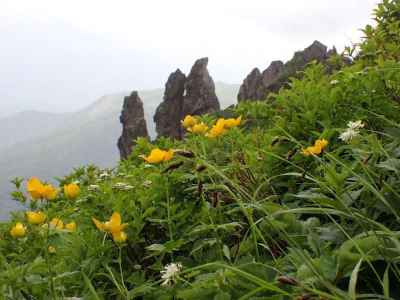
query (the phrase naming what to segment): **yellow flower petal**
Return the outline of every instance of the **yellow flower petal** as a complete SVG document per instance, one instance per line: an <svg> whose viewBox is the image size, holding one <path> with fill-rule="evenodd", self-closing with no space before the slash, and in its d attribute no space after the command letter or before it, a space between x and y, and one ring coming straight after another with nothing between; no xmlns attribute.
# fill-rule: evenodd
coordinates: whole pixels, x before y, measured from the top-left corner
<svg viewBox="0 0 400 300"><path fill-rule="evenodd" d="M23 223L17 222L14 227L10 230L10 234L13 238L17 238L24 237L26 234L26 227L22 224Z"/></svg>
<svg viewBox="0 0 400 300"><path fill-rule="evenodd" d="M28 180L27 185L27 190L33 200L36 200L42 198L43 186L42 182L36 177L32 177Z"/></svg>
<svg viewBox="0 0 400 300"><path fill-rule="evenodd" d="M58 218L53 218L50 222L49 224L51 228L59 229L60 230L64 229L64 224L62 220Z"/></svg>
<svg viewBox="0 0 400 300"><path fill-rule="evenodd" d="M39 225L44 223L46 219L46 215L42 212L36 212L28 211L27 213L26 211L26 216L28 223L35 225Z"/></svg>
<svg viewBox="0 0 400 300"><path fill-rule="evenodd" d="M75 232L77 227L76 223L74 222L75 221L71 222L65 225L65 229L71 232Z"/></svg>
<svg viewBox="0 0 400 300"><path fill-rule="evenodd" d="M99 229L100 231L104 231L105 229L104 223L101 222L94 218L92 218L92 220L98 230Z"/></svg>
<svg viewBox="0 0 400 300"><path fill-rule="evenodd" d="M209 128L208 127L207 125L202 122L198 124L195 124L194 126L187 129L190 132L197 134L203 134L207 132Z"/></svg>
<svg viewBox="0 0 400 300"><path fill-rule="evenodd" d="M182 125L184 128L188 128L192 127L198 123L199 122L198 119L190 115L186 115L188 116L185 116L184 120L181 121Z"/></svg>
<svg viewBox="0 0 400 300"><path fill-rule="evenodd" d="M80 189L78 185L74 183L70 183L72 184L68 184L64 185L64 193L67 198L71 200L72 200L76 199L79 195L80 193Z"/></svg>
<svg viewBox="0 0 400 300"><path fill-rule="evenodd" d="M120 231L112 234L114 242L118 243L122 243L126 241L127 239L127 235L124 231Z"/></svg>
<svg viewBox="0 0 400 300"><path fill-rule="evenodd" d="M171 149L167 151L163 151L165 152L164 155L164 159L162 160L167 161L168 161L172 159L174 154L174 151Z"/></svg>

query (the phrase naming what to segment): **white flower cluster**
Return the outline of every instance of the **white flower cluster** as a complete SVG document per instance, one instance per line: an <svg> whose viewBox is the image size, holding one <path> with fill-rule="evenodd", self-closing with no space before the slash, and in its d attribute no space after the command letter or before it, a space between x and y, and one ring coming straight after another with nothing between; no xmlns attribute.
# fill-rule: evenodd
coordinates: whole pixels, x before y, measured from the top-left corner
<svg viewBox="0 0 400 300"><path fill-rule="evenodd" d="M98 176L100 180L104 180L110 177L111 175L107 172L105 171L103 172Z"/></svg>
<svg viewBox="0 0 400 300"><path fill-rule="evenodd" d="M92 184L88 186L88 191L96 191L100 190L100 186L98 185Z"/></svg>
<svg viewBox="0 0 400 300"><path fill-rule="evenodd" d="M123 182L117 182L119 183L115 183L113 186L114 189L128 191L126 190L130 190L134 188L132 185L127 184Z"/></svg>
<svg viewBox="0 0 400 300"><path fill-rule="evenodd" d="M162 286L167 286L171 284L171 283L175 283L177 277L182 268L182 264L180 263L172 263L167 265L166 265L162 271L161 272L161 279L163 279Z"/></svg>
<svg viewBox="0 0 400 300"><path fill-rule="evenodd" d="M361 120L359 120L354 122L352 121L348 122L347 127L347 128L344 132L340 134L339 139L343 141L348 143L360 134L360 129L364 128L364 125Z"/></svg>

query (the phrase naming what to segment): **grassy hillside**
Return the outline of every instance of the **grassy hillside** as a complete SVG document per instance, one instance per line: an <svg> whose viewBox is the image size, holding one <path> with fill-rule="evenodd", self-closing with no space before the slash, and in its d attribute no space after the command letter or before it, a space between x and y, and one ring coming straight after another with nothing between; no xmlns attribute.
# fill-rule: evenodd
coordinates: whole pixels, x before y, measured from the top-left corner
<svg viewBox="0 0 400 300"><path fill-rule="evenodd" d="M311 300L400 299L400 62L400 1L382 1L375 12L377 26L365 28L366 38L358 45L352 66L343 66L338 56L330 62L341 70L327 75L324 66L311 63L300 79L292 79L289 89L283 89L263 102L247 102L222 113L225 119L217 115L207 115L194 120L189 117L183 122L190 130L183 141L160 139L152 143L140 138L130 158L111 171L92 166L82 167L60 180L59 186L62 190L55 196L52 188L31 180L27 191L25 182L19 182L14 196L22 202L34 197L30 214L15 213L11 221L0 225L0 289L6 299L36 299L77 297L85 299L176 299L183 300L236 299ZM65 228L60 220L70 224Z"/></svg>
<svg viewBox="0 0 400 300"><path fill-rule="evenodd" d="M15 204L9 202L9 194L12 190L11 180L16 177L22 177L27 178L33 175L39 176L47 181L57 176L62 176L70 172L75 168L82 165L93 164L103 167L112 167L116 165L119 158L119 154L116 142L121 133L121 126L119 120L124 93L102 97L84 110L75 113L61 114L54 114L38 112L25 112L0 120L0 138L3 142L0 147L0 220L5 218L11 210L16 208ZM155 127L152 119L156 108L162 99L163 93L162 89L141 91L140 95L144 103L146 119L150 135L155 138ZM238 86L221 83L216 83L216 89L223 108L235 102Z"/></svg>

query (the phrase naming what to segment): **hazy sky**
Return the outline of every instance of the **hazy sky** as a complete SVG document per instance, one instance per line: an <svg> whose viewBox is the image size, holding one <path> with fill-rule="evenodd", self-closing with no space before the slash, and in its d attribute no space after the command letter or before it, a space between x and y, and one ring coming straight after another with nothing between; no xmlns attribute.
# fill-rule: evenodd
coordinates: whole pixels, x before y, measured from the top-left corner
<svg viewBox="0 0 400 300"><path fill-rule="evenodd" d="M0 116L5 113L32 109L58 112L75 110L87 105L104 94L141 89L163 87L169 73L180 67L186 74L195 59L208 55L210 72L214 79L231 83L240 83L253 67L264 69L274 59L286 60L291 58L295 50L303 49L317 39L330 47L335 44L340 51L344 46L358 41L361 34L358 30L369 23L376 0L248 0L244 1L226 0L132 0L128 1L116 0L110 1L94 0L0 0Z"/></svg>

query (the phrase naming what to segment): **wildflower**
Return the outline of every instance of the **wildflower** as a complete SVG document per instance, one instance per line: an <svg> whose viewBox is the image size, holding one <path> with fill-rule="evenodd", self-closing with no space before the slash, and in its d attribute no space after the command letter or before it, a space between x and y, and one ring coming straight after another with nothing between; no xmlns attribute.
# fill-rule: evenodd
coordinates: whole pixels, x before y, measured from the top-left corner
<svg viewBox="0 0 400 300"><path fill-rule="evenodd" d="M173 263L166 265L162 271L160 272L162 276L160 278L164 280L161 285L163 286L167 286L175 282L178 275L182 268L182 264L178 263Z"/></svg>
<svg viewBox="0 0 400 300"><path fill-rule="evenodd" d="M22 223L18 222L11 228L10 233L10 234L13 238L17 238L24 237L26 234L26 228Z"/></svg>
<svg viewBox="0 0 400 300"><path fill-rule="evenodd" d="M61 230L64 229L64 224L62 220L58 218L53 218L50 222L49 224L50 228L53 228Z"/></svg>
<svg viewBox="0 0 400 300"><path fill-rule="evenodd" d="M149 163L156 164L172 159L174 153L171 149L167 151L162 150L158 148L152 150L149 156L139 156L141 157L147 162Z"/></svg>
<svg viewBox="0 0 400 300"><path fill-rule="evenodd" d="M27 213L26 211L26 216L28 223L35 225L39 225L44 223L47 217L46 216L43 212L38 212L28 211Z"/></svg>
<svg viewBox="0 0 400 300"><path fill-rule="evenodd" d="M71 200L72 200L76 199L79 195L80 194L80 190L79 186L75 183L70 183L72 184L68 184L64 185L64 193L67 198Z"/></svg>
<svg viewBox="0 0 400 300"><path fill-rule="evenodd" d="M194 126L187 129L188 131L193 133L196 134L205 134L208 130L209 129L207 125L205 123L201 122L202 123L196 124Z"/></svg>
<svg viewBox="0 0 400 300"><path fill-rule="evenodd" d="M54 200L57 196L58 192L57 189L52 186L53 185L47 184L49 185L44 185L43 198L49 200Z"/></svg>
<svg viewBox="0 0 400 300"><path fill-rule="evenodd" d="M70 232L75 232L77 227L76 222L72 221L74 222L71 222L65 225L65 230L69 231Z"/></svg>
<svg viewBox="0 0 400 300"><path fill-rule="evenodd" d="M216 123L206 135L206 136L211 138L215 138L225 133L226 131L225 123L225 119L221 118L220 117Z"/></svg>
<svg viewBox="0 0 400 300"><path fill-rule="evenodd" d="M334 80L330 81L331 86L332 85L335 85L339 83L339 81L337 80Z"/></svg>
<svg viewBox="0 0 400 300"><path fill-rule="evenodd" d="M349 128L347 130L340 134L339 139L345 142L349 142L353 139L359 135L359 132L360 131Z"/></svg>
<svg viewBox="0 0 400 300"><path fill-rule="evenodd" d="M150 180L145 180L142 185L145 187L147 187L147 188L151 186L152 185L152 181Z"/></svg>
<svg viewBox="0 0 400 300"><path fill-rule="evenodd" d="M186 115L188 116L185 116L184 120L181 121L181 123L184 128L188 128L192 127L198 123L199 122L198 119L190 115Z"/></svg>
<svg viewBox="0 0 400 300"><path fill-rule="evenodd" d="M110 175L110 174L106 172L104 172L100 174L99 177L101 179L105 179L111 176Z"/></svg>
<svg viewBox="0 0 400 300"><path fill-rule="evenodd" d="M56 198L57 194L57 190L50 184L43 184L38 178L34 177L33 177L28 180L27 185L27 190L33 200L44 199L50 200L54 200Z"/></svg>
<svg viewBox="0 0 400 300"><path fill-rule="evenodd" d="M49 247L48 245L48 252L52 254L55 254L56 252L56 248L55 247L50 245Z"/></svg>
<svg viewBox="0 0 400 300"><path fill-rule="evenodd" d="M351 129L355 130L359 130L363 128L364 128L365 125L363 124L361 120L360 120L353 122L354 121L349 121L347 125L348 128Z"/></svg>
<svg viewBox="0 0 400 300"><path fill-rule="evenodd" d="M124 242L127 238L127 234L123 231L128 224L127 223L123 224L121 224L121 217L119 213L118 212L114 212L110 218L110 220L104 223L97 220L98 219L92 218L93 222L97 228L101 231L107 232L112 234L114 241L118 243L120 242Z"/></svg>
<svg viewBox="0 0 400 300"><path fill-rule="evenodd" d="M305 149L303 149L302 154L306 156L314 155L318 155L321 154L328 144L328 141L324 139L320 139L316 140L313 146L310 146Z"/></svg>
<svg viewBox="0 0 400 300"><path fill-rule="evenodd" d="M88 191L96 191L100 190L100 186L98 185L89 185L88 187Z"/></svg>
<svg viewBox="0 0 400 300"><path fill-rule="evenodd" d="M134 188L133 186L122 182L117 182L119 183L114 184L113 188L115 189L122 190L130 190Z"/></svg>
<svg viewBox="0 0 400 300"><path fill-rule="evenodd" d="M117 243L124 243L127 239L127 235L124 231L120 231L113 234L113 240Z"/></svg>
<svg viewBox="0 0 400 300"><path fill-rule="evenodd" d="M235 127L239 126L241 123L242 118L240 115L239 117L235 119L236 118L230 118L225 120L224 123L225 128L229 129Z"/></svg>
<svg viewBox="0 0 400 300"><path fill-rule="evenodd" d="M360 120L353 122L354 121L349 121L347 125L348 128L343 132L340 134L339 139L345 142L349 142L353 139L360 135L360 129L364 128L365 125L363 124L361 120Z"/></svg>

